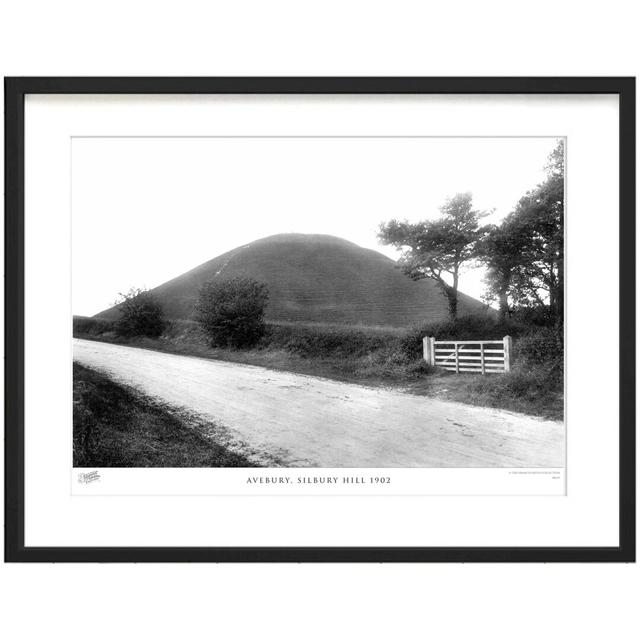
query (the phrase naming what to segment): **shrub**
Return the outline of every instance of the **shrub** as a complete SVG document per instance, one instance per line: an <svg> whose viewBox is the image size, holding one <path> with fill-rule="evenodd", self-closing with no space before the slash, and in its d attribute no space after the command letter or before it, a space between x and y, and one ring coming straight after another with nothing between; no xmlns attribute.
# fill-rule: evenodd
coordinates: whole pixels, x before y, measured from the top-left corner
<svg viewBox="0 0 640 640"><path fill-rule="evenodd" d="M378 332L368 332L364 329L344 327L288 326L277 326L271 326L263 342L265 346L278 347L295 354L307 358L322 357L358 357L396 342L397 338Z"/></svg>
<svg viewBox="0 0 640 640"><path fill-rule="evenodd" d="M520 307L512 311L511 316L511 321L531 327L533 326L550 327L556 324L556 319L550 308L546 306L539 306L535 307Z"/></svg>
<svg viewBox="0 0 640 640"><path fill-rule="evenodd" d="M401 339L399 348L407 358L412 359L421 358L423 355L423 338L429 335L426 328L415 327L409 330L407 334Z"/></svg>
<svg viewBox="0 0 640 640"><path fill-rule="evenodd" d="M198 302L196 307L197 317L212 347L230 347L240 348L253 346L261 339L265 332L264 314L268 296L267 285L248 277L237 277L224 280L215 280L205 283L200 290Z"/></svg>
<svg viewBox="0 0 640 640"><path fill-rule="evenodd" d="M552 327L537 327L514 342L514 361L517 367L522 370L534 370L542 372L554 383L559 384L563 377L564 354L562 334Z"/></svg>
<svg viewBox="0 0 640 640"><path fill-rule="evenodd" d="M139 336L158 337L163 333L164 325L162 306L153 294L143 289L133 288L125 294L121 294L121 299L117 302L120 317L115 323L115 330L119 335L128 337Z"/></svg>
<svg viewBox="0 0 640 640"><path fill-rule="evenodd" d="M98 318L79 316L73 316L73 335L92 335L96 336L115 331L115 327L113 322Z"/></svg>

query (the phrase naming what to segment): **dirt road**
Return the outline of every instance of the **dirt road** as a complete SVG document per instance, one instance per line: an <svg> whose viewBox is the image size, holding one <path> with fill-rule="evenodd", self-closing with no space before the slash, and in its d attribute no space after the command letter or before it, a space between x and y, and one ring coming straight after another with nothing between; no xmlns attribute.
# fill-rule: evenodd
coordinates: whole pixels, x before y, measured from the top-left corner
<svg viewBox="0 0 640 640"><path fill-rule="evenodd" d="M192 412L223 427L228 445L246 453L257 462L285 466L323 467L564 467L564 428L562 423L486 408L476 407L388 390L343 383L315 377L270 370L260 367L176 355L98 342L74 339L74 359L82 364L107 373L115 379L178 408Z"/></svg>

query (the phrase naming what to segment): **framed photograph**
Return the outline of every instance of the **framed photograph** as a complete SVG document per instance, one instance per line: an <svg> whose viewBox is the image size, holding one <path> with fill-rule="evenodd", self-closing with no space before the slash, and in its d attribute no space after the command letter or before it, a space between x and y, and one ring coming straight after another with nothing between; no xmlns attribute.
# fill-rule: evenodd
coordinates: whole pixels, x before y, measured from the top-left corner
<svg viewBox="0 0 640 640"><path fill-rule="evenodd" d="M635 561L635 80L631 78L123 78L5 78L6 308L6 561L191 562L548 562Z"/></svg>

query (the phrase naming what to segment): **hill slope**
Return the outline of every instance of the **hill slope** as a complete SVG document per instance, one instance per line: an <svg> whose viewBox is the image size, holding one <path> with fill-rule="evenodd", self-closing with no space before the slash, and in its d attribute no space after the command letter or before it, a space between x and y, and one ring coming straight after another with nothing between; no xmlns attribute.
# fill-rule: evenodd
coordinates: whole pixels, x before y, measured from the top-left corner
<svg viewBox="0 0 640 640"><path fill-rule="evenodd" d="M337 237L325 235L282 234L261 239L223 254L151 290L163 305L167 317L174 319L191 319L201 284L216 278L227 278L245 275L264 282L268 285L270 297L266 314L267 320L277 322L331 323L373 326L403 327L447 319L447 301L432 280L412 281L397 268L395 262L382 254ZM486 313L485 304L460 293L458 314ZM117 318L117 307L100 312L96 317L110 319Z"/></svg>

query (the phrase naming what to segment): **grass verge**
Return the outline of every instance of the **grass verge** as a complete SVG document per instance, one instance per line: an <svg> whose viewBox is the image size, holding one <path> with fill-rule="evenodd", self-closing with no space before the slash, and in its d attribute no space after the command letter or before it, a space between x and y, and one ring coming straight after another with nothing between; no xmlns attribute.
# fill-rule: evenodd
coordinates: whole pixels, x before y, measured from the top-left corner
<svg viewBox="0 0 640 640"><path fill-rule="evenodd" d="M242 455L213 440L210 435L210 427L191 417L183 415L130 388L120 385L101 373L74 362L73 373L73 455L74 467L258 467Z"/></svg>
<svg viewBox="0 0 640 640"><path fill-rule="evenodd" d="M445 400L511 411L559 421L564 420L564 396L562 383L550 378L538 369L531 371L518 370L498 375L457 374L438 371L425 382L411 383L406 390L421 395L427 395Z"/></svg>

